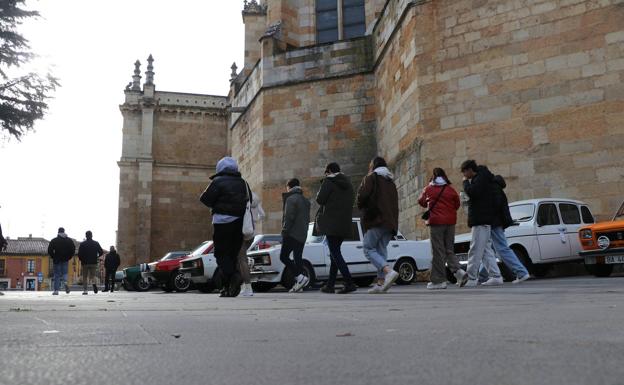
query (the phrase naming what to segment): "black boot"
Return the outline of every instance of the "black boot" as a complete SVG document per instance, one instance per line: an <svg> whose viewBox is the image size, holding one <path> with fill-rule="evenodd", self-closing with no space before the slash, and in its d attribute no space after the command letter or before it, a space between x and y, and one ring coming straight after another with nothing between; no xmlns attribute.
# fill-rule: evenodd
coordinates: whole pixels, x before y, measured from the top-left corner
<svg viewBox="0 0 624 385"><path fill-rule="evenodd" d="M337 294L346 294L357 291L357 286L354 284L350 282L346 282L342 290L337 291Z"/></svg>
<svg viewBox="0 0 624 385"><path fill-rule="evenodd" d="M93 288L94 294L97 294L98 293L98 289L96 284L93 284Z"/></svg>

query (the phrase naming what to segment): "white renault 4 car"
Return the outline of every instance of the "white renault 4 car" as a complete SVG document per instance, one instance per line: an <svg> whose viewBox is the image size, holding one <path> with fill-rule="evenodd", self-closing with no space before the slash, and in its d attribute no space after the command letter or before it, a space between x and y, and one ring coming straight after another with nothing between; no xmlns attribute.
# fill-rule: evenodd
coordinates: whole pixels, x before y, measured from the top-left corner
<svg viewBox="0 0 624 385"><path fill-rule="evenodd" d="M427 270L431 268L431 254L429 241L408 241L399 233L390 243L388 247L388 263L400 274L396 284L409 284L415 279L417 271ZM253 262L251 273L255 281L253 285L255 291L267 291L280 284L289 290L294 285L294 274L284 267L280 259L281 246L277 245L268 249L250 252L248 256ZM342 245L342 253L356 284L361 287L368 287L374 280L376 276L376 269L364 256L362 243L363 233L359 218L354 218L352 224L352 236L344 241ZM310 285L317 281L323 281L328 278L330 266L330 254L324 236L312 236L313 223L311 222L303 254L304 274L310 278Z"/></svg>

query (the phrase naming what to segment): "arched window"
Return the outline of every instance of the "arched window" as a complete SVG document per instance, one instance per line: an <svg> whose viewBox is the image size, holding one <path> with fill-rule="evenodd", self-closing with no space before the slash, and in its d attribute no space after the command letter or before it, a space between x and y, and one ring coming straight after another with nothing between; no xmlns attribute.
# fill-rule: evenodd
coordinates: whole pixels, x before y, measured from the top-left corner
<svg viewBox="0 0 624 385"><path fill-rule="evenodd" d="M365 33L365 15L364 0L316 0L316 7L317 43L323 43L363 36Z"/></svg>

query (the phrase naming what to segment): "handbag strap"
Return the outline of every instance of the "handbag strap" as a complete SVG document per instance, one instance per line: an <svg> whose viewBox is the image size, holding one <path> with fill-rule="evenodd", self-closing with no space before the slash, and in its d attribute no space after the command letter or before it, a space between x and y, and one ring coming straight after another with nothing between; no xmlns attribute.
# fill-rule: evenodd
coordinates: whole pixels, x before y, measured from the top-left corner
<svg viewBox="0 0 624 385"><path fill-rule="evenodd" d="M433 203L429 209L430 212L432 212L434 208L440 199L444 191L447 186L448 185L444 185L441 191L438 195L436 199Z"/></svg>

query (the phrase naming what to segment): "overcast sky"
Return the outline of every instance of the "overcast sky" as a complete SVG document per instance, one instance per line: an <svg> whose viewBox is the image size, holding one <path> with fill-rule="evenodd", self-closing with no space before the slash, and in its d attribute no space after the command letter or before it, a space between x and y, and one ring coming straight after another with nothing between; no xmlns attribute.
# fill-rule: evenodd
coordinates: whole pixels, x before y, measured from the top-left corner
<svg viewBox="0 0 624 385"><path fill-rule="evenodd" d="M36 131L28 134L20 141L0 141L0 223L5 234L13 238L31 235L52 239L60 225L72 237L82 241L85 231L91 229L104 248L114 244L117 221L119 174L117 163L121 155L122 121L119 106L123 101L123 90L131 78L134 60L140 59L144 73L148 54L153 53L156 90L227 95L231 62L243 65L244 45L242 16L242 0L27 0L28 7L41 11L42 19L25 23L22 30L30 41L34 52L40 55L36 65L41 69L50 66L62 85L50 102L49 112L45 119L36 124Z"/></svg>

